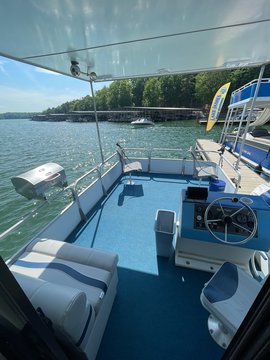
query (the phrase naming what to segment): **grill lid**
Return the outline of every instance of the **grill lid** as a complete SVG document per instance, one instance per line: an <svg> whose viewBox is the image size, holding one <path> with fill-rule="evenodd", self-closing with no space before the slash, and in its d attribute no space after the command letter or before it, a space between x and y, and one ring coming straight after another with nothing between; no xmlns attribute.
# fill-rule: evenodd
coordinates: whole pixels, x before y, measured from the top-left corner
<svg viewBox="0 0 270 360"><path fill-rule="evenodd" d="M64 168L58 164L54 163L47 163L24 173L20 175L11 178L11 182L15 188L16 192L20 194L28 199L46 199L45 191L54 186L64 187L67 186L66 174Z"/></svg>

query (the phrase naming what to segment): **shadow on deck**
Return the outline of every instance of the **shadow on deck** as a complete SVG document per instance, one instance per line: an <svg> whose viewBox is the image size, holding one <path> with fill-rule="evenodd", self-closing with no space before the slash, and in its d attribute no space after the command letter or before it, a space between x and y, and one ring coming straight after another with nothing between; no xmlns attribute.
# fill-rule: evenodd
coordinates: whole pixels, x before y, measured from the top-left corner
<svg viewBox="0 0 270 360"><path fill-rule="evenodd" d="M204 272L182 268L176 268L172 259L158 258L158 275L154 275L119 267L119 289L101 345L98 355L97 360L113 359L122 360L126 359L133 360L157 360L202 359L213 360L222 358L223 350L215 344L208 332L207 325L208 314L201 305L200 300L201 290L205 282L209 280L211 274Z"/></svg>

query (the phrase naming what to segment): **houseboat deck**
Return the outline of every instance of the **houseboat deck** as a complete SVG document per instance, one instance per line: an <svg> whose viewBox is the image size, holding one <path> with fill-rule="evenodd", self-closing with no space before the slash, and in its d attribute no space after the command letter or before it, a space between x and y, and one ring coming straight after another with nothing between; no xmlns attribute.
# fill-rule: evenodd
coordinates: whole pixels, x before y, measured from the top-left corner
<svg viewBox="0 0 270 360"><path fill-rule="evenodd" d="M124 177L94 209L88 216L90 221L75 230L68 240L80 246L109 250L118 253L119 257L118 272L119 276L118 293L102 341L97 358L99 360L120 359L161 359L193 359L198 358L198 350L200 359L220 359L223 351L212 339L208 332L207 325L208 314L200 304L200 294L204 285L213 274L174 266L174 255L169 258L157 257L154 228L156 211L160 209L172 210L178 213L182 188L189 186L197 186L199 182L191 177L177 176L162 176L158 174L142 174L138 176L131 175L136 185L126 185L128 177ZM207 182L201 182L200 185L207 185Z"/></svg>

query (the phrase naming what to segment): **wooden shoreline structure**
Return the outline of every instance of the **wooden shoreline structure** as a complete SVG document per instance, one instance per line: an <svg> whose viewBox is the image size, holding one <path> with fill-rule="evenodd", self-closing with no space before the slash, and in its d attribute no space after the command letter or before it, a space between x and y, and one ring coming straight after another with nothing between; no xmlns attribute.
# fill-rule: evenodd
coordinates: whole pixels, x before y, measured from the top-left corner
<svg viewBox="0 0 270 360"><path fill-rule="evenodd" d="M225 125L223 124L227 121L224 119L218 119L215 124L216 125ZM206 125L208 121L208 120L204 118L205 119L199 119L198 122L200 125ZM242 119L234 119L234 123L236 124L240 124L241 120ZM246 123L246 119L244 119L243 118L242 123Z"/></svg>
<svg viewBox="0 0 270 360"><path fill-rule="evenodd" d="M138 118L145 117L151 118L154 122L165 121L173 121L187 119L197 119L203 118L203 114L202 109L198 108L188 108L184 107L180 108L162 107L127 107L117 110L111 110L97 111L98 121L121 122L126 122L128 123ZM41 114L33 116L30 120L37 121L54 121L83 122L90 122L95 121L95 111L72 111L72 112L57 114Z"/></svg>
<svg viewBox="0 0 270 360"><path fill-rule="evenodd" d="M255 190L256 187L263 184L269 186L268 181L263 178L257 173L249 167L246 163L241 160L239 164L239 170L241 174L240 189L241 193L246 194L251 194L251 192ZM217 163L219 163L220 159L220 155L219 151L221 147L221 145L212 140L206 139L196 139L196 148L200 153L203 159ZM232 165L237 161L237 157L230 152L224 149L224 157L227 161L223 161L222 168L229 178L234 182L236 181L236 172L231 165Z"/></svg>

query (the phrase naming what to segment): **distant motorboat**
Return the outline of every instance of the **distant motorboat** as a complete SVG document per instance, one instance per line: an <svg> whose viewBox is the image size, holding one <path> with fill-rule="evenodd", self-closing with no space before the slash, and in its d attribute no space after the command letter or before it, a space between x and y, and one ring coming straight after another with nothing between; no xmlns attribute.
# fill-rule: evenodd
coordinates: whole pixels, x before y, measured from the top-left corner
<svg viewBox="0 0 270 360"><path fill-rule="evenodd" d="M140 126L151 126L155 125L154 122L147 118L140 118L131 122L131 125Z"/></svg>

